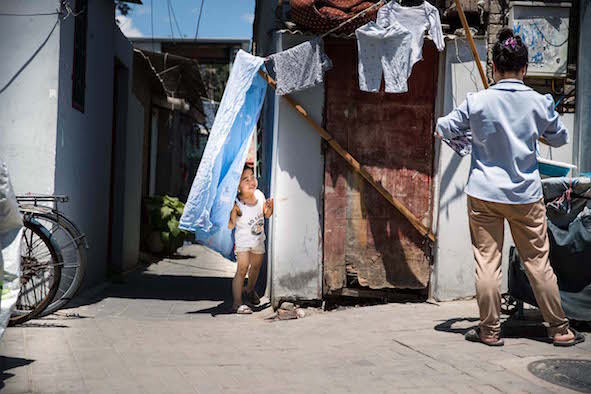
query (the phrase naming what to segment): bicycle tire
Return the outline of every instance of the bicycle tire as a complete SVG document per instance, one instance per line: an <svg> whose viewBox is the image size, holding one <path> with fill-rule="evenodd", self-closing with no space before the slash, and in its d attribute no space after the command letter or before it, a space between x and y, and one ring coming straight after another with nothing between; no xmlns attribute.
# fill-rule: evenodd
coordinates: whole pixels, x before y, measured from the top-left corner
<svg viewBox="0 0 591 394"><path fill-rule="evenodd" d="M9 320L9 325L12 326L23 323L36 317L49 305L57 292L61 276L60 254L56 244L51 241L49 231L34 220L25 220L24 225L25 229L21 243L21 254L23 254L23 246L28 247L29 249L28 255L22 256L21 269L21 289L16 304L15 310ZM47 250L50 263L48 266L51 277L51 281L46 295L38 302L26 309L19 309L19 304L22 305L21 300L25 296L26 290L22 286L27 284L31 279L35 277L37 272L32 262L37 262L38 257L45 257L44 254L36 256L31 256L34 239L35 235L43 244ZM27 232L32 233L27 240ZM27 278L32 272L36 272L28 278ZM36 293L35 288L32 293Z"/></svg>
<svg viewBox="0 0 591 394"><path fill-rule="evenodd" d="M40 314L40 316L45 316L56 312L68 304L77 293L81 286L85 273L87 260L85 236L68 218L61 214L55 213L31 212L32 217L43 224L47 228L51 235L52 240L56 242L61 251L63 261L61 278L58 291L51 303Z"/></svg>

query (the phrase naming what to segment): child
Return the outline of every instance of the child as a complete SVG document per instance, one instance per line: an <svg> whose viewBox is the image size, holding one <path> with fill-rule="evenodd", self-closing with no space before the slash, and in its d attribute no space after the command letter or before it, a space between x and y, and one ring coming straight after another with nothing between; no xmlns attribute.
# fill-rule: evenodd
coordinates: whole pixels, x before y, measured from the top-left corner
<svg viewBox="0 0 591 394"><path fill-rule="evenodd" d="M549 263L549 243L547 233L546 211L535 150L537 141L541 137L550 145L556 147L568 143L568 133L554 107L554 101L550 95L541 95L523 83L528 63L528 49L519 37L510 29L504 29L499 33L497 42L493 48L493 73L496 84L487 90L468 95L466 100L448 115L438 120L436 136L449 139L472 132L472 150L470 174L467 184L469 222L476 267L476 295L481 321L478 329L469 331L466 335L467 340L481 342L490 346L502 346L504 341L500 338L501 272L504 220L508 221L519 254L523 262L536 299L545 320L549 325L549 333L556 346L571 346L584 340L582 335L571 329L562 309L556 277Z"/></svg>
<svg viewBox="0 0 591 394"><path fill-rule="evenodd" d="M257 189L258 183L252 168L245 166L239 183L238 196L231 214L228 228L235 229L235 250L237 258L237 271L232 283L233 301L232 310L239 314L251 314L253 309L242 303L243 295L251 305L260 305L260 300L254 289L262 263L265 247L264 220L269 218L273 212L273 199L265 199L264 193ZM245 290L243 288L244 280L248 272L248 282Z"/></svg>

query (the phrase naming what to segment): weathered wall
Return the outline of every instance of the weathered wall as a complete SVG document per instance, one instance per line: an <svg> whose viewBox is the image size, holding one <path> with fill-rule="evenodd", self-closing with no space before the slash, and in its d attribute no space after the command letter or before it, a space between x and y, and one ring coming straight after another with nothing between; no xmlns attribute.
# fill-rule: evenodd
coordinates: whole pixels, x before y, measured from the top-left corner
<svg viewBox="0 0 591 394"><path fill-rule="evenodd" d="M274 153L273 157L271 191L275 201L275 212L273 217L269 257L272 265L272 280L273 302L286 298L311 299L320 299L322 295L322 192L324 163L319 135L287 104L277 95L275 101ZM324 85L319 85L291 96L304 107L316 122L322 124L322 112L324 101ZM287 35L280 37L280 50L289 48L301 42L306 37Z"/></svg>
<svg viewBox="0 0 591 394"><path fill-rule="evenodd" d="M326 39L325 48L334 65L326 76L326 127L329 132L364 168L425 225L430 227L432 219L433 132L438 66L438 54L432 42L427 40L423 49L423 60L415 65L409 81L409 91L404 94L360 92L357 69L356 42L351 40ZM325 292L336 291L346 286L346 273L353 273L361 286L377 289L386 288L407 288L422 289L428 286L430 270L429 258L430 250L422 235L413 227L405 217L359 175L332 149L328 148L326 155L325 178L324 268Z"/></svg>
<svg viewBox="0 0 591 394"><path fill-rule="evenodd" d="M87 235L90 246L85 282L88 286L99 282L105 278L108 243L109 207L109 197L111 170L111 155L114 60L114 8L112 2L106 0L88 1L88 21L86 75L86 108L84 114L72 107L72 68L74 37L74 18L70 17L63 22L60 36L59 105L59 119L57 127L56 173L55 188L56 193L70 195L70 202L65 205L65 211Z"/></svg>
<svg viewBox="0 0 591 394"><path fill-rule="evenodd" d="M58 73L60 46L60 27L58 15L24 17L18 16L0 16L0 49L3 54L0 58L0 153L0 159L6 162L10 171L12 183L16 193L32 193L49 194L54 193L56 136L59 82ZM41 0L33 2L17 2L10 0L0 0L0 9L3 13L24 14L47 13L55 12L60 2L56 0Z"/></svg>

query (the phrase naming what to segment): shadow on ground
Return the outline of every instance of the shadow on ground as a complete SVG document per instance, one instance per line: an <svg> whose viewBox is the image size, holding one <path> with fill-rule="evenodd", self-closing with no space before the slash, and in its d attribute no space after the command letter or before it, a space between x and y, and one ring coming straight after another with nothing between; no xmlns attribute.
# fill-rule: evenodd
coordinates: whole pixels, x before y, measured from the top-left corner
<svg viewBox="0 0 591 394"><path fill-rule="evenodd" d="M15 376L15 375L6 371L16 368L25 366L31 364L34 360L19 358L12 357L0 356L0 390L5 387L4 381L11 378Z"/></svg>
<svg viewBox="0 0 591 394"><path fill-rule="evenodd" d="M232 309L232 299L228 299L214 307L204 309L195 311L187 312L187 314L209 314L213 317L220 315L230 315L236 313ZM262 311L270 307L272 303L267 303L251 307L254 313Z"/></svg>
<svg viewBox="0 0 591 394"><path fill-rule="evenodd" d="M502 324L501 331L501 337L506 338L516 338L527 339L547 343L549 339L546 327L543 324L543 320L538 310L528 310L523 318L520 318L516 315L501 320ZM470 329L477 327L479 320L478 318L452 318L437 325L433 328L437 331L463 335Z"/></svg>
<svg viewBox="0 0 591 394"><path fill-rule="evenodd" d="M231 296L231 288L232 278L223 277L176 275L167 275L153 274L148 271L131 273L121 281L108 283L105 287L93 292L91 291L82 294L74 299L67 307L70 308L93 304L101 301L106 298L141 299L148 299L178 301L224 301Z"/></svg>

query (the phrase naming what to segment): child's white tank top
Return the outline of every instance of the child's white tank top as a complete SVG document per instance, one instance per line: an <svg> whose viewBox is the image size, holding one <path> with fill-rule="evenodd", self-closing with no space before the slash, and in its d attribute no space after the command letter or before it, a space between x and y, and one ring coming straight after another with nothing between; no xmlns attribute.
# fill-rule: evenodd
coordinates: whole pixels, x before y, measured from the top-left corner
<svg viewBox="0 0 591 394"><path fill-rule="evenodd" d="M257 189L254 194L258 202L254 206L246 205L237 198L236 202L241 211L242 216L237 217L235 231L235 243L237 247L254 247L264 243L265 239L264 226L264 209L265 197L263 193Z"/></svg>

